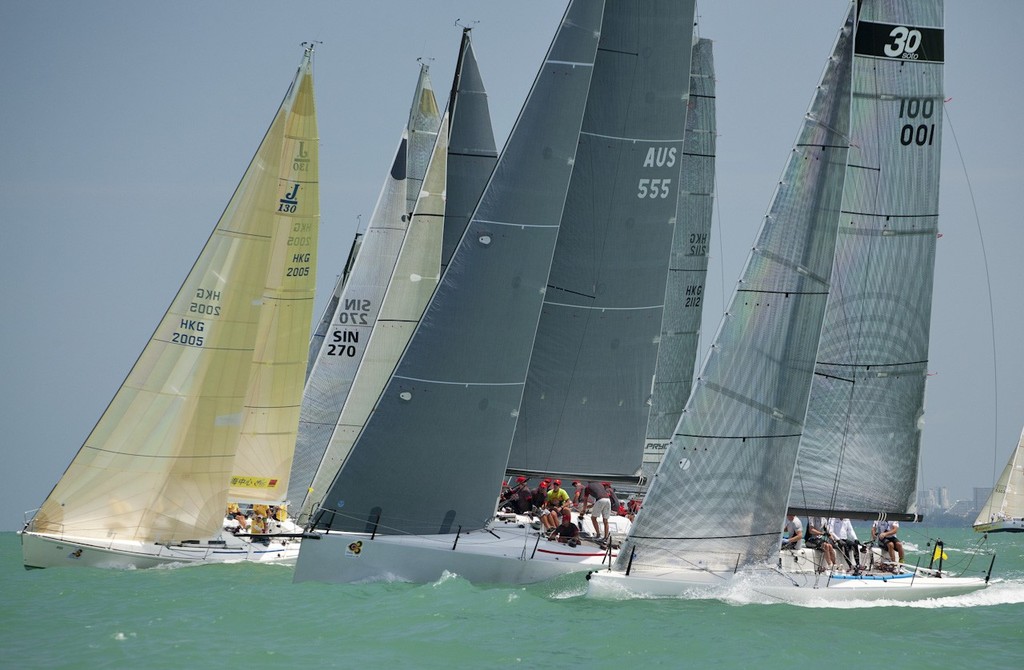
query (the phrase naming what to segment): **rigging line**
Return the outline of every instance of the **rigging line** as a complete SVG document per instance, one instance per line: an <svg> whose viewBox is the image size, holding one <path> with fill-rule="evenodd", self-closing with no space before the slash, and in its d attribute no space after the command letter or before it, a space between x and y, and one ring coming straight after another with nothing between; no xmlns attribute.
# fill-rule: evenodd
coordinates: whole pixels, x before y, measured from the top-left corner
<svg viewBox="0 0 1024 670"><path fill-rule="evenodd" d="M991 281L988 259L976 201L964 158L947 108L945 103L952 98L944 101L943 108L943 114L951 133L964 175L974 215L980 243L985 275L990 321L990 327L992 354L993 392L993 470L992 482L996 481L998 450L998 370L996 358L996 341Z"/></svg>

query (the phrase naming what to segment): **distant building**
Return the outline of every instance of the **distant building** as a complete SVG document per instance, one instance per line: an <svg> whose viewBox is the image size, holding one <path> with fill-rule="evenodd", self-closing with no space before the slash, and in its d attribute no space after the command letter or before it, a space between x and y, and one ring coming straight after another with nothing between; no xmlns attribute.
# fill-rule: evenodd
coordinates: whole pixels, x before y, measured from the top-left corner
<svg viewBox="0 0 1024 670"><path fill-rule="evenodd" d="M949 498L949 492L947 487L942 486L938 488L938 506L943 510L948 510L951 506Z"/></svg>

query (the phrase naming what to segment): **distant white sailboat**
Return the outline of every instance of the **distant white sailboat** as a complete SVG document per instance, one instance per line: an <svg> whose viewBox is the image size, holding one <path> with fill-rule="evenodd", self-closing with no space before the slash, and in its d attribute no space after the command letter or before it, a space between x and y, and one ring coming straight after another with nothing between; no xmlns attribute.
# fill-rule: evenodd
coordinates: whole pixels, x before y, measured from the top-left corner
<svg viewBox="0 0 1024 670"><path fill-rule="evenodd" d="M862 571L819 573L797 569L779 558L780 528L788 507L806 491L794 471L804 460L804 427L832 414L813 414L818 376L830 384L846 383L848 394L874 389L870 379L897 376L903 371L858 358L855 365L833 364L831 342L847 335L843 317L861 323L840 300L852 296L876 309L867 313L881 324L904 318L903 309L926 310L923 305L883 301L884 273L906 264L930 303L932 249L936 230L939 124L941 118L943 41L941 0L893 3L859 0L852 4L746 267L695 388L614 569L590 574L589 593L596 595L682 596L748 578L757 590L791 601L819 598L915 599L964 593L985 587L988 578L953 577L938 570L920 569L902 574ZM885 463L902 480L917 469L917 439L909 441L907 458ZM901 247L885 246L889 238L917 240L927 262L911 263ZM913 390L923 386L922 364L916 360L907 373L911 394L898 396L918 407ZM885 496L870 496L860 510L893 511ZM873 460L866 464L846 461L842 469L866 477L861 467L884 467ZM836 353L862 352L863 341L853 341ZM821 474L827 486L840 477L805 469L802 475ZM837 413L845 417L853 401L844 395ZM901 513L908 493L902 488L895 493ZM873 326L860 339L871 339L879 328ZM821 507L836 511L835 498ZM902 344L883 336L889 347ZM916 414L909 433L916 436ZM864 273L874 281L862 283Z"/></svg>
<svg viewBox="0 0 1024 670"><path fill-rule="evenodd" d="M1008 461L973 525L975 531L983 533L1014 532L1024 532L1024 430L1018 443L1011 453Z"/></svg>
<svg viewBox="0 0 1024 670"><path fill-rule="evenodd" d="M26 568L69 566L144 568L163 564L238 561L295 561L299 541L285 535L227 532L225 524L229 502L268 506L283 504L298 421L312 315L319 217L318 140L311 65L312 46L308 46L294 79L266 135L210 237L166 313L119 390L60 480L21 534Z"/></svg>

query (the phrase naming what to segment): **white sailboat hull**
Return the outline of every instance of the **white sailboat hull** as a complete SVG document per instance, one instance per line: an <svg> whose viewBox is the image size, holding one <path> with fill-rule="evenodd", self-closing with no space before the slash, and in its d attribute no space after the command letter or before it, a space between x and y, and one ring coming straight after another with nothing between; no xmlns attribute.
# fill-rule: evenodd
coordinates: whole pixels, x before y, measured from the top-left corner
<svg viewBox="0 0 1024 670"><path fill-rule="evenodd" d="M608 570L588 574L588 595L601 598L704 598L715 597L741 580L755 592L783 602L800 603L852 600L887 600L910 601L961 595L985 588L987 584L982 578L941 577L916 574L854 576L850 575L810 575L801 573L784 575L777 572L767 572L754 576L742 573L735 575L693 570L669 570L628 575Z"/></svg>
<svg viewBox="0 0 1024 670"><path fill-rule="evenodd" d="M573 572L583 572L607 566L614 557L595 545L586 542L574 547L541 538L538 532L530 529L495 528L460 534L420 536L414 535L379 535L374 537L367 533L327 532L318 540L305 540L296 567L295 582L310 580L333 583L388 581L427 583L438 580L447 573L457 575L474 583L528 584L542 581Z"/></svg>
<svg viewBox="0 0 1024 670"><path fill-rule="evenodd" d="M103 542L88 538L77 538L22 531L21 536L25 568L82 567L125 569L141 569L173 564L249 562L294 564L298 556L300 543L297 539L272 538L265 544L231 536L194 544L161 544L114 540Z"/></svg>
<svg viewBox="0 0 1024 670"><path fill-rule="evenodd" d="M974 525L973 528L976 532L985 533L1014 532L1012 533L1024 532L1024 517L1017 519L1008 519Z"/></svg>

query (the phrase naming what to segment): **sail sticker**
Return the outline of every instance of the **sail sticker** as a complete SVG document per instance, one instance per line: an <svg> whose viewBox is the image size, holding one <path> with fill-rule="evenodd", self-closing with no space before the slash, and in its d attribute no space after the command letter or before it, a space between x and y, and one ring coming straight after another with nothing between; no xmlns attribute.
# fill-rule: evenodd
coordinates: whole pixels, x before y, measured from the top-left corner
<svg viewBox="0 0 1024 670"><path fill-rule="evenodd" d="M864 21L859 21L857 29L855 47L855 53L859 55L901 60L936 62L944 62L944 29L905 26Z"/></svg>
<svg viewBox="0 0 1024 670"><path fill-rule="evenodd" d="M272 489L277 487L280 480L275 478L252 477L244 476L232 476L231 481L231 486L238 488L263 489Z"/></svg>
<svg viewBox="0 0 1024 670"><path fill-rule="evenodd" d="M294 183L292 190L281 198L279 201L279 205L278 212L290 213L294 213L297 211L298 201L298 192L300 188L300 183Z"/></svg>

